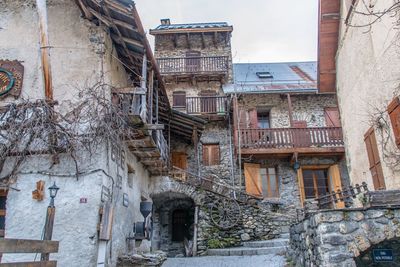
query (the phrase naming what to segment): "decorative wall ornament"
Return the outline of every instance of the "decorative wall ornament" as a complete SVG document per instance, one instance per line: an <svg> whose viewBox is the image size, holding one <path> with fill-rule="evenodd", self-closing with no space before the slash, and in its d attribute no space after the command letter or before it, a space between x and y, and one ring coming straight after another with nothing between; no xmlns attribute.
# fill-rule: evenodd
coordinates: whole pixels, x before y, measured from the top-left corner
<svg viewBox="0 0 400 267"><path fill-rule="evenodd" d="M24 66L20 62L16 60L12 61L6 60L0 60L0 97L3 97L11 95L17 98L19 97L22 89L23 78L24 70Z"/></svg>
<svg viewBox="0 0 400 267"><path fill-rule="evenodd" d="M37 183L36 181L36 188L33 192L32 190L32 198L38 201L42 201L44 199L45 181L41 180L40 179Z"/></svg>

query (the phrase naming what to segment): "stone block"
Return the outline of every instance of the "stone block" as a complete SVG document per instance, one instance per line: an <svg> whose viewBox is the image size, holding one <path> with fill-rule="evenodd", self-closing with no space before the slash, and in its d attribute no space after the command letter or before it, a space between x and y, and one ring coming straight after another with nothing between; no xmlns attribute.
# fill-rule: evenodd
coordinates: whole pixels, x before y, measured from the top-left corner
<svg viewBox="0 0 400 267"><path fill-rule="evenodd" d="M344 218L343 212L339 211L331 211L333 212L329 212L319 213L314 216L315 220L315 223L318 224L325 222L338 222L343 220Z"/></svg>
<svg viewBox="0 0 400 267"><path fill-rule="evenodd" d="M343 245L347 244L347 240L346 240L345 236L341 235L334 234L330 235L324 235L322 239L323 239L323 243L327 243L335 246L342 245Z"/></svg>
<svg viewBox="0 0 400 267"><path fill-rule="evenodd" d="M329 255L329 259L330 263L342 263L346 261L347 260L351 259L354 256L351 253L337 252L333 253L331 253L330 257Z"/></svg>
<svg viewBox="0 0 400 267"><path fill-rule="evenodd" d="M355 232L359 227L358 223L353 222L349 221L350 222L344 222L340 223L339 228L340 233L345 234L347 234Z"/></svg>

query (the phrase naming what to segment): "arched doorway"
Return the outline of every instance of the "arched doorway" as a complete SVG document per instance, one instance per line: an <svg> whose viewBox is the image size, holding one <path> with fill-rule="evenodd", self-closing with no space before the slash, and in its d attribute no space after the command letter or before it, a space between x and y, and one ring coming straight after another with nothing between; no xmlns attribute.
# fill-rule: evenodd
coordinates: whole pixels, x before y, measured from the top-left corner
<svg viewBox="0 0 400 267"><path fill-rule="evenodd" d="M184 240L193 240L194 234L194 224L195 204L193 199L181 193L171 192L164 192L152 196L153 202L153 237L152 244L155 249L165 251L169 257L181 256L185 256Z"/></svg>
<svg viewBox="0 0 400 267"><path fill-rule="evenodd" d="M398 238L387 240L380 243L372 246L367 250L361 253L355 260L357 267L391 267L400 266L400 239Z"/></svg>

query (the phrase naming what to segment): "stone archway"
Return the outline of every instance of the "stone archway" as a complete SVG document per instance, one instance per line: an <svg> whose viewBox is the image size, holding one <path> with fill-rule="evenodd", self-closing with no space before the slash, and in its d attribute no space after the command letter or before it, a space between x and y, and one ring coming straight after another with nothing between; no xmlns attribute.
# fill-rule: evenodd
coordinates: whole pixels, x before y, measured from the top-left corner
<svg viewBox="0 0 400 267"><path fill-rule="evenodd" d="M195 232L194 228L195 214L195 204L194 200L185 194L169 191L152 195L153 205L153 232L152 245L154 249L165 251L169 257L184 256L185 254L184 240L194 240Z"/></svg>

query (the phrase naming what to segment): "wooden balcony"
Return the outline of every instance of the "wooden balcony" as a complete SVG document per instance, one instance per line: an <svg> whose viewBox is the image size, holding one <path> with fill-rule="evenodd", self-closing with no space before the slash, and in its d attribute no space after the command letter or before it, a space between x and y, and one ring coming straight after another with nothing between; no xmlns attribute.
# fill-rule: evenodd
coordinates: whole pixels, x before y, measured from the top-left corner
<svg viewBox="0 0 400 267"><path fill-rule="evenodd" d="M187 114L194 115L209 115L213 114L223 116L227 114L227 96L201 96L199 97L186 97L186 108Z"/></svg>
<svg viewBox="0 0 400 267"><path fill-rule="evenodd" d="M166 58L158 58L157 61L158 62L161 74L165 76L166 75L180 76L191 75L227 75L229 68L229 58L226 56L210 56L208 57L188 57Z"/></svg>
<svg viewBox="0 0 400 267"><path fill-rule="evenodd" d="M162 125L151 125L147 124L147 114L148 114L145 89L137 88L125 88L112 91L112 101L124 115L123 116L128 123L128 126L134 128L137 134L128 136L126 139L126 143L130 151L137 156L139 160L151 174L158 175L166 173L169 159L169 147L163 132Z"/></svg>
<svg viewBox="0 0 400 267"><path fill-rule="evenodd" d="M344 153L342 130L342 127L317 127L313 128L280 128L258 129L244 129L240 130L240 134L236 140L240 140L241 154L285 154L289 155L296 152L306 154L340 154Z"/></svg>

